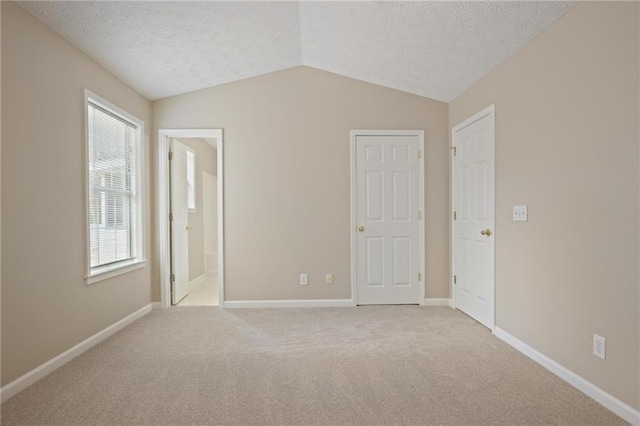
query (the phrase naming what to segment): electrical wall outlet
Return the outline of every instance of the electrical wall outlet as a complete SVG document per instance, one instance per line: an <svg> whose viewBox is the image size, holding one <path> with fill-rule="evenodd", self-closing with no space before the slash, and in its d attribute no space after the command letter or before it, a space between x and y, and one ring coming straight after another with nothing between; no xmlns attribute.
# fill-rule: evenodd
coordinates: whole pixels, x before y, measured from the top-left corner
<svg viewBox="0 0 640 426"><path fill-rule="evenodd" d="M334 281L333 274L326 274L325 278L325 282L328 284L333 284Z"/></svg>
<svg viewBox="0 0 640 426"><path fill-rule="evenodd" d="M606 359L606 340L605 338L595 334L593 336L593 355L594 355L604 360Z"/></svg>
<svg viewBox="0 0 640 426"><path fill-rule="evenodd" d="M528 209L527 205L514 205L513 208L513 221L527 222L528 220Z"/></svg>
<svg viewBox="0 0 640 426"><path fill-rule="evenodd" d="M308 285L308 278L306 273L302 273L304 274L300 274L299 283L301 285Z"/></svg>

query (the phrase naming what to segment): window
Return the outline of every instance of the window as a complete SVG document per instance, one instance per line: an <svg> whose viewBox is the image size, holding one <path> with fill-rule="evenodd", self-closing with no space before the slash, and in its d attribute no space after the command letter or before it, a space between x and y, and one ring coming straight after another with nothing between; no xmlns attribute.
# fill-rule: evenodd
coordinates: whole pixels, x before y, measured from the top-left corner
<svg viewBox="0 0 640 426"><path fill-rule="evenodd" d="M195 157L195 153L192 149L187 149L186 154L186 162L187 184L187 206L190 212L193 213L196 211L196 172Z"/></svg>
<svg viewBox="0 0 640 426"><path fill-rule="evenodd" d="M89 281L93 282L92 277L114 271L127 272L124 268L139 265L142 260L142 173L142 122L136 118L92 94L87 91L86 97L87 119L88 232L89 248L88 259Z"/></svg>

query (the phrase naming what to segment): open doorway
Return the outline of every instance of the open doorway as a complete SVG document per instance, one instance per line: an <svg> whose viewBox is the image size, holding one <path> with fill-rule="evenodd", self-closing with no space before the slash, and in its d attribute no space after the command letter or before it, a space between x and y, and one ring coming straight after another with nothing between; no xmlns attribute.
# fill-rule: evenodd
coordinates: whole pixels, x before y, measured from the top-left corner
<svg viewBox="0 0 640 426"><path fill-rule="evenodd" d="M223 265L223 230L222 157L222 131L218 129L186 130L162 130L159 135L159 236L161 252L161 297L163 307L176 306L222 306L224 298Z"/></svg>

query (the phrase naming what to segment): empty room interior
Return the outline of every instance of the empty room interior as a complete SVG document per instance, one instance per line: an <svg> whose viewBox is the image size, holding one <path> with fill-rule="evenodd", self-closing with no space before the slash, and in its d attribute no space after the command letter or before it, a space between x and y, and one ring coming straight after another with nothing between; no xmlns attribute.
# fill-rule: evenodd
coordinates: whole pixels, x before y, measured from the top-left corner
<svg viewBox="0 0 640 426"><path fill-rule="evenodd" d="M557 424L640 425L640 3L612 1L335 2L323 1L247 2L131 2L1 1L0 5L1 67L0 176L1 424L256 424Z"/></svg>

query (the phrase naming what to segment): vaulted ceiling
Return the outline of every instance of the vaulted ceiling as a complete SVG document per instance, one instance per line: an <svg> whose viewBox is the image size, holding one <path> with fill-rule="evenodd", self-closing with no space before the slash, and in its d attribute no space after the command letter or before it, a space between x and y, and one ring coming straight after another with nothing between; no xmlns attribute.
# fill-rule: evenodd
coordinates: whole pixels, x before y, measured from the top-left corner
<svg viewBox="0 0 640 426"><path fill-rule="evenodd" d="M286 2L208 2L172 1L164 2L68 1L25 2L20 5L143 95L153 100L300 65L304 65L439 100L449 102L498 65L574 6L575 2L474 1L470 2L447 1L335 2L294 1Z"/></svg>

